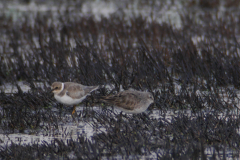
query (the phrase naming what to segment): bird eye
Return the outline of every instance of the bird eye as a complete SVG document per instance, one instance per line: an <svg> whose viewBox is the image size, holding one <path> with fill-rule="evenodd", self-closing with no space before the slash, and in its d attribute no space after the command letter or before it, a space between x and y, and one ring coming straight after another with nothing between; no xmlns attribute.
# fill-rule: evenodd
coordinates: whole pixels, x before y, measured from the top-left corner
<svg viewBox="0 0 240 160"><path fill-rule="evenodd" d="M58 89L58 87L55 87L55 89Z"/></svg>

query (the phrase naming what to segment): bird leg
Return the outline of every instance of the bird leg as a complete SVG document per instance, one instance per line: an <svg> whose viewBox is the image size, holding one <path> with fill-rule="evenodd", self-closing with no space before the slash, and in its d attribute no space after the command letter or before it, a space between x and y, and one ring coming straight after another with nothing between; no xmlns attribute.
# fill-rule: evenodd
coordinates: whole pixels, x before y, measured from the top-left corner
<svg viewBox="0 0 240 160"><path fill-rule="evenodd" d="M76 105L73 105L73 107L72 116L76 111Z"/></svg>

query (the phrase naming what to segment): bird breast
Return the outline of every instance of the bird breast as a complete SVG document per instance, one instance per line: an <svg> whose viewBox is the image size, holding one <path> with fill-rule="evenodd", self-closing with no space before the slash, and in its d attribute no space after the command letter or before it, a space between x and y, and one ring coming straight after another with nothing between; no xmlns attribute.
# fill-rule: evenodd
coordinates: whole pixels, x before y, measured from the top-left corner
<svg viewBox="0 0 240 160"><path fill-rule="evenodd" d="M74 99L65 94L65 95L61 97L62 96L58 96L56 93L54 96L57 101L66 105L74 105L82 102L83 100L83 98L84 100L86 96L84 96L79 99Z"/></svg>

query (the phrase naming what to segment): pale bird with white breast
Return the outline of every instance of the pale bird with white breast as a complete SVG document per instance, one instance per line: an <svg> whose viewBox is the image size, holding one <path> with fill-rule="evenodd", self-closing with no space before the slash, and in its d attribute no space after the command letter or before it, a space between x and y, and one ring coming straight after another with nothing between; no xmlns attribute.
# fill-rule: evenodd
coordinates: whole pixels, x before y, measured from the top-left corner
<svg viewBox="0 0 240 160"><path fill-rule="evenodd" d="M55 99L59 102L66 105L73 105L73 109L72 114L74 114L76 109L76 105L82 102L86 97L86 96L90 95L91 92L98 89L100 87L98 86L85 86L81 84L72 82L53 82L51 86L51 90L54 94Z"/></svg>

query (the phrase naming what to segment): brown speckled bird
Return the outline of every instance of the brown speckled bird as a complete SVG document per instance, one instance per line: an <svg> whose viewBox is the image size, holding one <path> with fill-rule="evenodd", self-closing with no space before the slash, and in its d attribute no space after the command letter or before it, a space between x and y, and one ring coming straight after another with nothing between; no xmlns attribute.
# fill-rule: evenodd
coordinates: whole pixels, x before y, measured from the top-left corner
<svg viewBox="0 0 240 160"><path fill-rule="evenodd" d="M148 108L150 104L154 102L154 98L152 94L149 92L144 92L131 90L128 90L120 92L119 93L115 95L105 96L100 98L100 100L109 104L112 105L120 110L125 112L128 113L139 113L143 112Z"/></svg>

